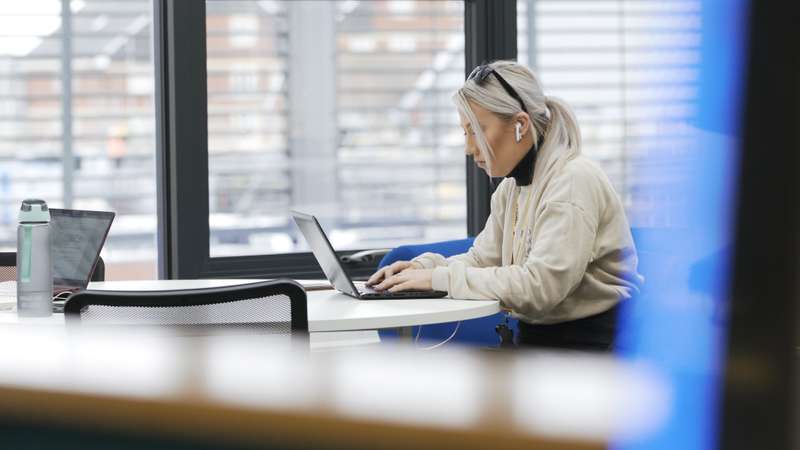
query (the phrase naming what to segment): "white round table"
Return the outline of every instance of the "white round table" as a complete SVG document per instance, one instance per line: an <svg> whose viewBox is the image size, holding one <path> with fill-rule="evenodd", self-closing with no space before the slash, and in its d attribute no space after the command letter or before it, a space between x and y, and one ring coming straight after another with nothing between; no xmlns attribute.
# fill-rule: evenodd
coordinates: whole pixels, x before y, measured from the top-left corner
<svg viewBox="0 0 800 450"><path fill-rule="evenodd" d="M499 302L482 300L435 299L361 300L342 294L334 290L313 290L308 292L308 319L310 332L369 330L385 328L404 328L415 326L460 321L489 316L500 311ZM159 290L192 289L249 283L262 280L244 279L207 279L205 280L160 280L95 282L89 284L88 289L103 290Z"/></svg>

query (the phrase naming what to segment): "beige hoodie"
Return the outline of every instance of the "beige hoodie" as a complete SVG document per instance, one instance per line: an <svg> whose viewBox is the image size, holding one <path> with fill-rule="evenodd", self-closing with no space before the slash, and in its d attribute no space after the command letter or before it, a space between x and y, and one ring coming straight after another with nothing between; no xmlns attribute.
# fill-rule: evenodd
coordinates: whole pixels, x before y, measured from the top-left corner
<svg viewBox="0 0 800 450"><path fill-rule="evenodd" d="M424 267L433 269L433 289L447 291L452 298L467 299L495 299L513 310L516 316L531 324L549 324L582 318L609 310L621 300L630 298L644 280L637 272L637 255L623 207L610 182L601 169L587 159L570 150L545 148L539 155L531 185L519 187L513 178L505 178L492 196L490 217L469 252L448 258L432 253L424 253L413 260ZM518 208L517 255L512 263L514 244L514 203Z"/></svg>

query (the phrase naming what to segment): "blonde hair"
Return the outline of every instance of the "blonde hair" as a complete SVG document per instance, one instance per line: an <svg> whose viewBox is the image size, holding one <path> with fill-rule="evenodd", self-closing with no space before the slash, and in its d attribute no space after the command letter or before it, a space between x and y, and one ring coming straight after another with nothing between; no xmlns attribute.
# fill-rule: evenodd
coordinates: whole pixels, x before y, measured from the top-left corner
<svg viewBox="0 0 800 450"><path fill-rule="evenodd" d="M555 146L563 146L579 153L581 144L580 131L576 119L570 108L561 99L545 96L538 78L530 69L513 61L501 60L488 64L506 80L522 99L530 117L534 142L538 142L539 137L543 134L544 138L540 151ZM506 120L512 120L517 113L524 112L518 101L505 90L493 73L487 77L479 84L474 80L466 80L463 86L456 92L453 99L459 111L467 120L475 134L478 147L485 156L494 158L494 153L469 104L470 100Z"/></svg>

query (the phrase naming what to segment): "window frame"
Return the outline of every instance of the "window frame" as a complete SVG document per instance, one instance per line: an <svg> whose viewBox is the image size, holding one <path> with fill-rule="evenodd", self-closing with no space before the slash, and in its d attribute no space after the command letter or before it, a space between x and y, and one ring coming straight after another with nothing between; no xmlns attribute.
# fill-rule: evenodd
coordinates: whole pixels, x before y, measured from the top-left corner
<svg viewBox="0 0 800 450"><path fill-rule="evenodd" d="M310 251L287 254L223 257L210 257L209 195L208 176L208 140L205 3L194 0L154 0L155 47L157 168L158 224L158 266L160 279L284 277L297 278L323 278L323 273ZM516 0L464 0L466 76L473 67L483 62L503 58L516 58ZM474 165L469 157L465 157L467 174L467 234L474 237L483 227L489 214L490 185L488 177ZM352 276L361 277L369 275L374 269L374 264L347 267ZM344 256L359 250L340 252Z"/></svg>
<svg viewBox="0 0 800 450"><path fill-rule="evenodd" d="M490 0L465 0L465 79L477 65L499 59L517 59L517 0L494 1ZM466 156L467 184L467 214L468 236L475 236L482 230L489 216L491 195L495 189L484 171L475 165L471 156Z"/></svg>

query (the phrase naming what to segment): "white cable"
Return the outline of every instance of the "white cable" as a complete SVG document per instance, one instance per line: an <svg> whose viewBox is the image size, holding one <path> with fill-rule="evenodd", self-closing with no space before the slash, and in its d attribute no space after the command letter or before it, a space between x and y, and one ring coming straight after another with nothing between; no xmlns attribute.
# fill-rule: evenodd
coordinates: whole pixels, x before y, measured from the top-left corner
<svg viewBox="0 0 800 450"><path fill-rule="evenodd" d="M422 325L418 326L418 330L415 337L414 342L415 346L418 342L421 334L422 326L420 326Z"/></svg>
<svg viewBox="0 0 800 450"><path fill-rule="evenodd" d="M423 347L419 349L421 350L431 350L441 346L445 344L451 340L456 334L460 326L461 321L458 321L456 326L452 334L445 340L439 343L429 347Z"/></svg>

